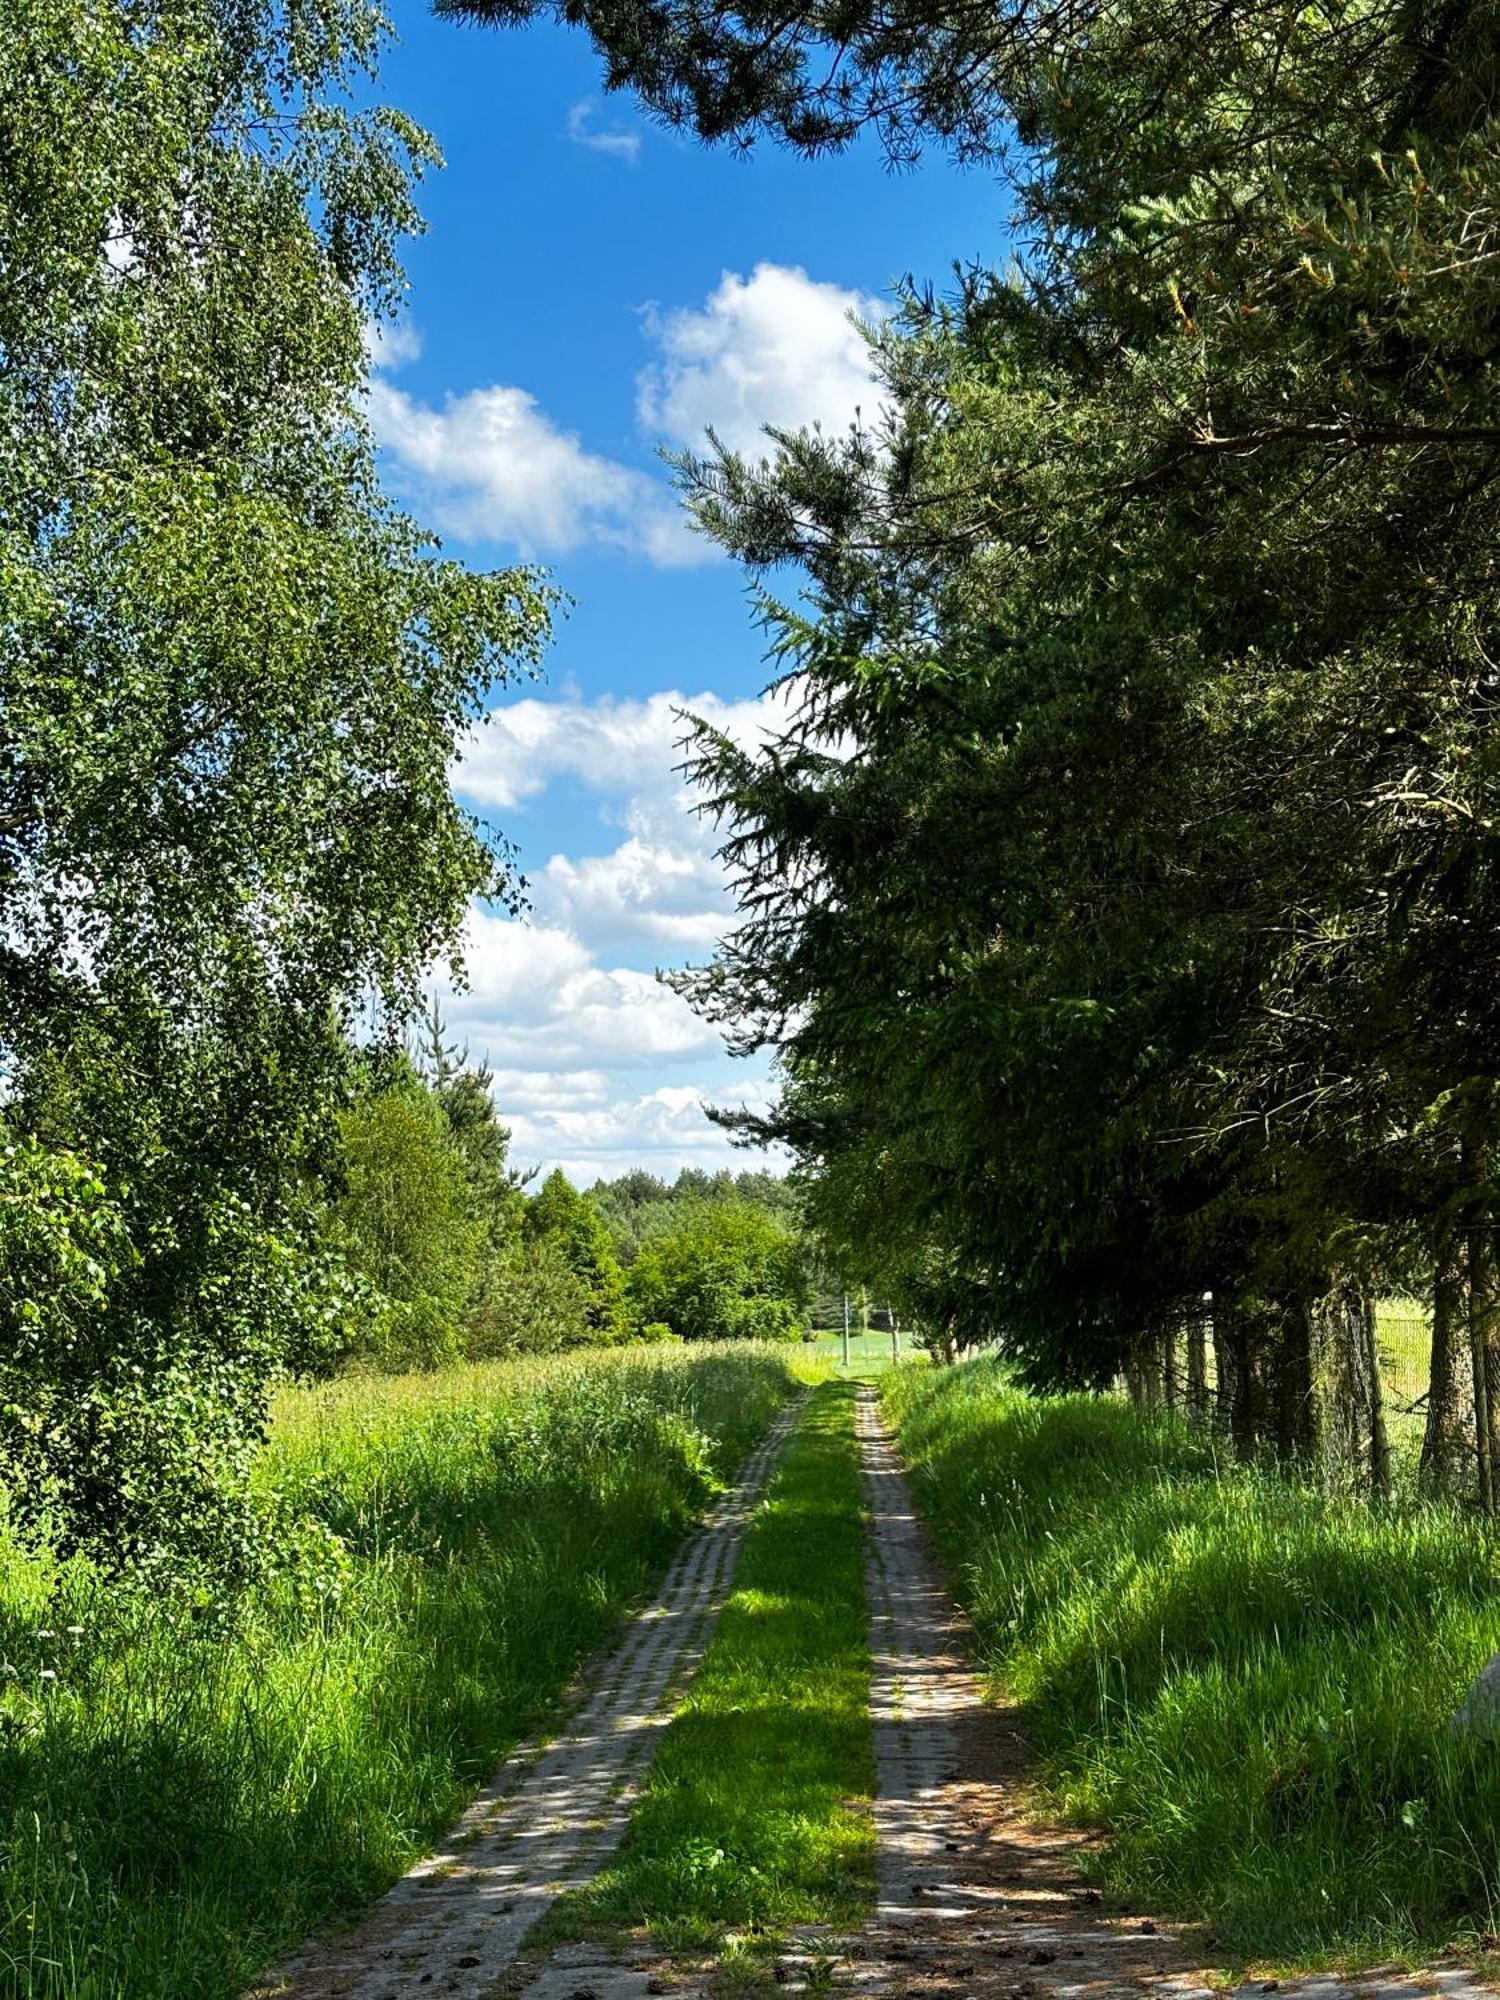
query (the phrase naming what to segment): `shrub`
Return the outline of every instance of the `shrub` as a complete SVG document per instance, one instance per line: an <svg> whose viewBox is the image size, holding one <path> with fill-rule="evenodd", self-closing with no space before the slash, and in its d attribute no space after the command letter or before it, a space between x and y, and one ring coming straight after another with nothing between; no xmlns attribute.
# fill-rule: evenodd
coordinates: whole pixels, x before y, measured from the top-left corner
<svg viewBox="0 0 1500 2000"><path fill-rule="evenodd" d="M148 1256L134 1246L129 1191L111 1190L92 1162L0 1128L0 1480L9 1493L12 1518L30 1530L51 1522L62 1550L88 1549L109 1568L154 1578L166 1570L196 1598L235 1590L258 1571L275 1536L247 1492L249 1466L264 1433L264 1383L286 1353L341 1337L348 1300L323 1261L260 1225L248 1205L212 1187L173 1224L158 1220ZM194 1238L187 1253L195 1281L164 1329L158 1287L161 1265L178 1253L173 1229Z"/></svg>
<svg viewBox="0 0 1500 2000"><path fill-rule="evenodd" d="M685 1209L669 1229L644 1244L629 1274L628 1289L637 1324L664 1323L685 1340L719 1340L741 1338L795 1339L805 1318L808 1285L803 1248L797 1236L763 1209L739 1201L705 1202Z"/></svg>

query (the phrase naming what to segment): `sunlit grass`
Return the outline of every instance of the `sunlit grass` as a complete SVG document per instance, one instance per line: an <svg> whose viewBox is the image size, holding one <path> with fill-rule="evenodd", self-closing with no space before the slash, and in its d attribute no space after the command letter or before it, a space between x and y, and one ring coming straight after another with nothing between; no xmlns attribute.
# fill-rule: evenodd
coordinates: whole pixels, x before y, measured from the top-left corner
<svg viewBox="0 0 1500 2000"><path fill-rule="evenodd" d="M557 1929L642 1924L676 1947L716 1940L725 1930L773 1932L796 1922L853 1922L868 1904L873 1877L873 1835L864 1805L873 1790L873 1757L868 1718L869 1670L860 1489L852 1385L832 1381L814 1391L742 1547L729 1598L685 1705L663 1737L619 1858L559 1914Z"/></svg>
<svg viewBox="0 0 1500 2000"><path fill-rule="evenodd" d="M984 1361L960 1369L893 1375L885 1392L923 1501L955 1566L993 1669L1023 1705L1058 1803L1109 1831L1102 1878L1133 1905L1207 1918L1229 1949L1251 1956L1379 1959L1491 1931L1500 1880L1500 1744L1460 1744L1448 1720L1475 1672L1500 1645L1500 1574L1492 1535L1472 1518L1414 1503L1381 1512L1217 1463L1211 1446L1110 1399L1031 1400L1006 1386L1000 1369Z"/></svg>
<svg viewBox="0 0 1500 2000"><path fill-rule="evenodd" d="M230 1631L0 1538L0 1995L41 2000L220 2000L320 1918L371 1898L423 1849L518 1736L544 1718L570 1674L649 1584L708 1493L743 1457L793 1387L794 1353L764 1349L638 1349L545 1362L456 1369L437 1376L362 1379L282 1397L257 1479L340 1536L349 1554L341 1587L264 1589Z"/></svg>

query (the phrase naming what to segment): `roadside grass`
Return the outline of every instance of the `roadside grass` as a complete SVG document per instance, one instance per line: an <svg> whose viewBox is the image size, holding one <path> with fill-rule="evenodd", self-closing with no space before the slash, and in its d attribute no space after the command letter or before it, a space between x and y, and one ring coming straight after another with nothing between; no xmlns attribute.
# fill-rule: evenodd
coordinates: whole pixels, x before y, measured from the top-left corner
<svg viewBox="0 0 1500 2000"><path fill-rule="evenodd" d="M1033 1399L1007 1385L1001 1367L984 1360L947 1370L893 1372L883 1391L922 1504L956 1573L994 1676L1020 1705L1039 1751L1050 1805L1107 1830L1098 1872L1105 1888L1137 1909L1204 1919L1231 1956L1275 1963L1366 1963L1479 1944L1500 1925L1500 1744L1457 1740L1448 1721L1476 1672L1500 1646L1500 1568L1492 1535L1460 1513L1412 1502L1380 1511L1218 1463L1211 1444L1109 1398Z"/></svg>
<svg viewBox="0 0 1500 2000"><path fill-rule="evenodd" d="M119 1584L0 1535L0 1996L14 2000L224 2000L322 1918L363 1905L425 1849L517 1738L546 1719L572 1672L662 1569L686 1525L795 1389L795 1349L599 1351L545 1362L464 1367L431 1376L356 1379L282 1397L259 1473L261 1487L343 1539L342 1581L266 1587L226 1627L143 1587Z"/></svg>
<svg viewBox="0 0 1500 2000"><path fill-rule="evenodd" d="M867 1806L875 1781L868 1715L869 1659L864 1584L862 1503L852 1384L828 1381L814 1388L741 1547L731 1592L682 1708L665 1732L614 1863L560 1904L544 1935L551 1938L646 1925L668 1949L687 1951L713 1946L729 1931L772 1938L792 1923L851 1923L866 1910L873 1892L874 1846Z"/></svg>

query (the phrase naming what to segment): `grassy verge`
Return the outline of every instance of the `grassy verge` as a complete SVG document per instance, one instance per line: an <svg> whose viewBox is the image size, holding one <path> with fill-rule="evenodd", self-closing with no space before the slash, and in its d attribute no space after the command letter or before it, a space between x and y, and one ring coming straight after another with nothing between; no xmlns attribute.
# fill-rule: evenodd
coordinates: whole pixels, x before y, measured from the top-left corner
<svg viewBox="0 0 1500 2000"><path fill-rule="evenodd" d="M1378 1512L1217 1465L1209 1447L1112 1401L1077 1397L1038 1402L1008 1388L991 1362L955 1370L893 1374L884 1393L923 1503L957 1572L993 1668L1025 1710L1055 1802L1109 1831L1101 1869L1107 1887L1137 1906L1206 1918L1228 1950L1248 1958L1373 1960L1416 1953L1494 1931L1500 1891L1500 1746L1457 1742L1447 1722L1474 1673L1500 1645L1500 1595L1494 1541L1471 1520L1428 1506Z"/></svg>
<svg viewBox="0 0 1500 2000"><path fill-rule="evenodd" d="M853 1921L868 1903L873 1879L873 1838L863 1805L874 1789L868 1712L869 1660L863 1578L863 1535L852 1385L830 1381L815 1389L741 1548L732 1590L684 1706L665 1733L617 1861L562 1908L555 1928L574 1930L645 1924L671 1947L689 1948L716 1940L725 1929L773 1932L791 1923Z"/></svg>
<svg viewBox="0 0 1500 2000"><path fill-rule="evenodd" d="M361 1380L283 1400L260 1477L343 1539L348 1563L337 1589L267 1588L229 1630L0 1539L0 1996L61 2000L219 2000L320 1919L370 1899L423 1849L516 1738L544 1717L572 1671L658 1571L713 1484L744 1455L793 1387L789 1350L635 1350L541 1363L462 1368L434 1377Z"/></svg>

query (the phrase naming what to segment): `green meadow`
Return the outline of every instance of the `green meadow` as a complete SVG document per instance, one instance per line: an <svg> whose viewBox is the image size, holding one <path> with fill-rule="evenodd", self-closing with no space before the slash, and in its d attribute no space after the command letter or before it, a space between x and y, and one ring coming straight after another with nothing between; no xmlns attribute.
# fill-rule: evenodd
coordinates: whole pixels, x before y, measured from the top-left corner
<svg viewBox="0 0 1500 2000"><path fill-rule="evenodd" d="M226 1614L0 1538L0 1993L35 2000L201 2000L230 1994L320 1919L356 1908L384 1888L433 1838L521 1733L542 1724L574 1669L644 1592L705 1500L746 1454L795 1387L788 1347L595 1351L567 1359L460 1367L433 1375L355 1378L281 1397L257 1475L261 1493L307 1521L305 1559Z"/></svg>

